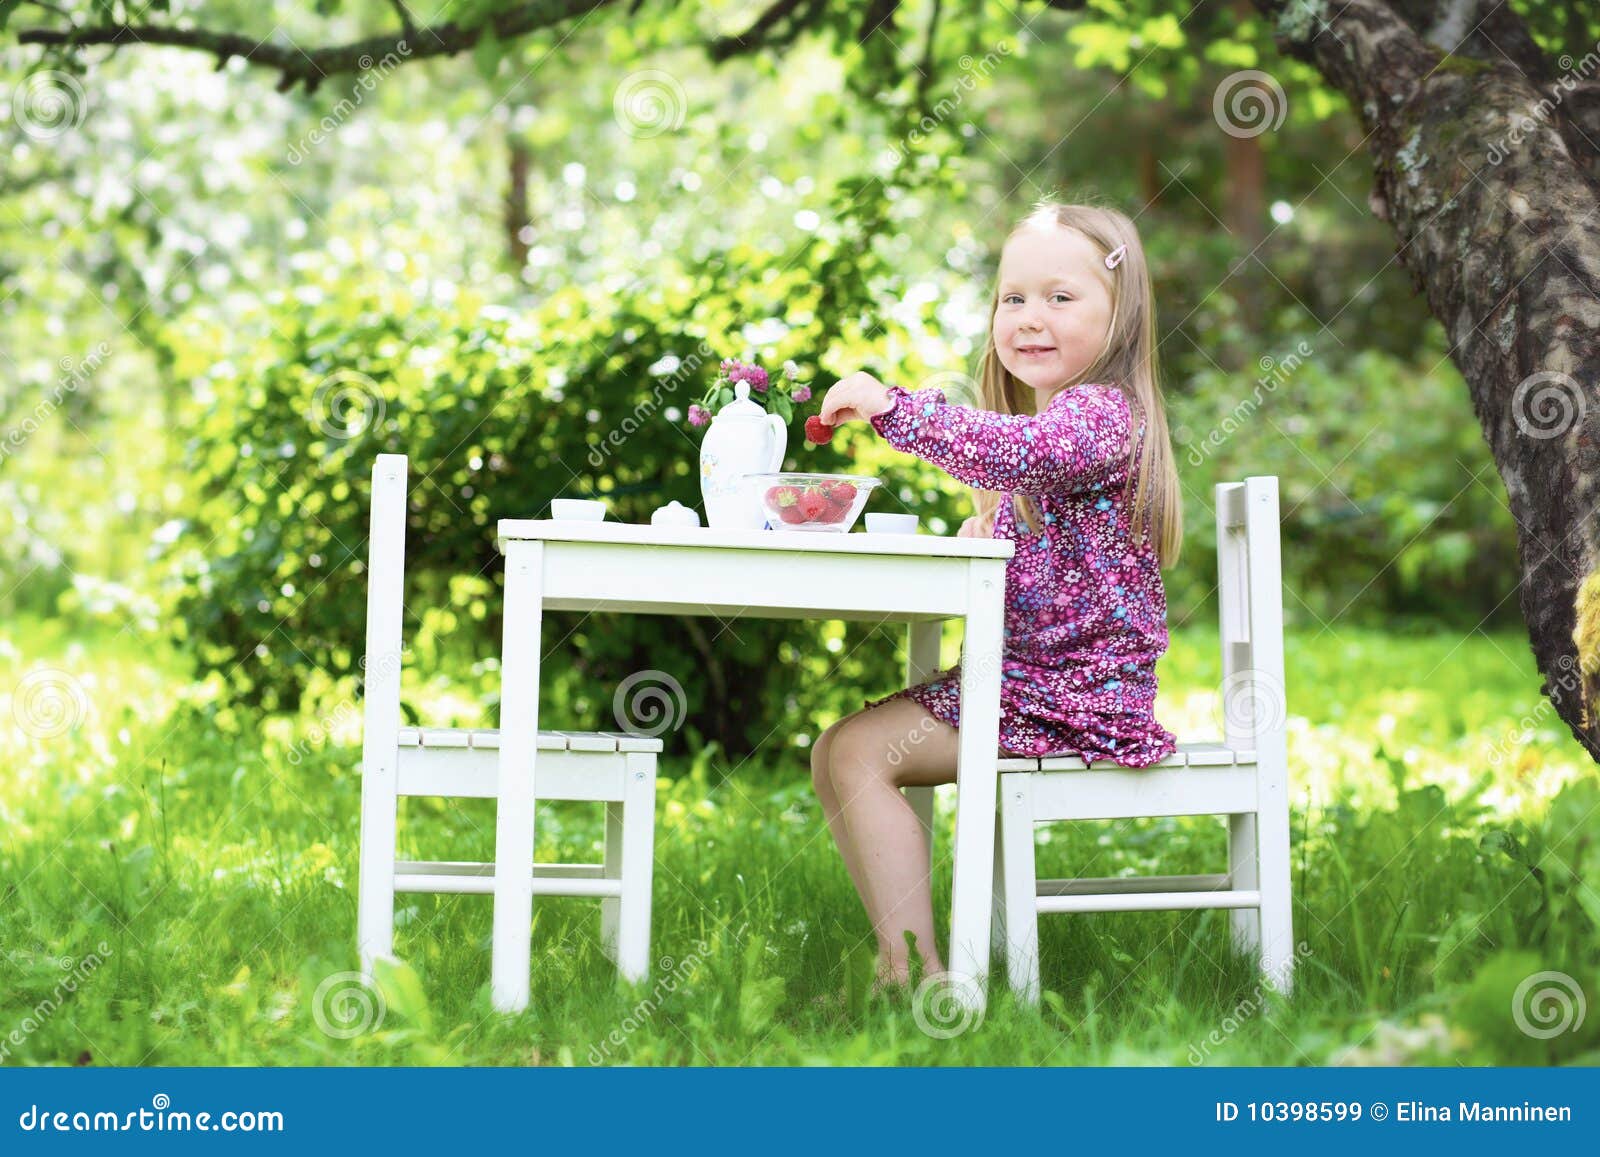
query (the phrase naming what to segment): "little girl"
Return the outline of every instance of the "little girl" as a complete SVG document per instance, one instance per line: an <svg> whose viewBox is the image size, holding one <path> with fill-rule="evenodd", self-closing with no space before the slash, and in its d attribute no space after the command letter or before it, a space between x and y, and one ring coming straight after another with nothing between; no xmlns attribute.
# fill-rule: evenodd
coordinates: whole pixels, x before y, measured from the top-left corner
<svg viewBox="0 0 1600 1157"><path fill-rule="evenodd" d="M978 382L980 410L949 404L938 388L909 392L858 371L828 390L820 410L824 422L868 421L892 446L925 459L980 492L959 534L1011 539L1016 545L1006 573L1000 747L1008 755L1073 754L1147 767L1175 751L1175 737L1154 719L1155 663L1169 645L1161 569L1177 561L1181 534L1181 499L1158 380L1150 277L1134 223L1114 209L1041 201L1004 243ZM827 822L878 936L879 986L904 984L910 977L910 937L929 974L943 971L934 937L927 848L917 818L898 788L955 781L959 713L960 664L927 681L872 701L824 731L812 750L813 779Z"/></svg>

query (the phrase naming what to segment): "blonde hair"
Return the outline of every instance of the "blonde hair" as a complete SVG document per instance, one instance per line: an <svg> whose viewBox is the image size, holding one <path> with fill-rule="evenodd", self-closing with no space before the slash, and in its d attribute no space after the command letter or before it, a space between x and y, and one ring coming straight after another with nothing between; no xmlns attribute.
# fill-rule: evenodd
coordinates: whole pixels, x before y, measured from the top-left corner
<svg viewBox="0 0 1600 1157"><path fill-rule="evenodd" d="M1154 539L1160 567L1175 565L1181 549L1182 513L1179 485L1159 382L1155 334L1155 306L1147 263L1134 223L1116 209L1086 204L1063 204L1048 198L1041 200L1009 233L1007 243L1026 228L1052 225L1078 232L1096 248L1101 261L1095 271L1107 281L1112 312L1106 342L1097 358L1063 388L1092 383L1115 384L1129 401L1135 436L1139 432L1136 467L1129 471L1123 500L1137 478L1131 515L1135 541ZM998 270L991 303L989 335L976 374L979 407L1004 414L1033 414L1036 397L1033 388L1015 378L999 361L992 322L999 303ZM1033 497L1017 493L1013 501L1013 516L1038 534L1043 519ZM1002 495L975 489L975 507L980 518L991 526ZM1114 270L1105 269L1102 259L1123 245L1126 253Z"/></svg>

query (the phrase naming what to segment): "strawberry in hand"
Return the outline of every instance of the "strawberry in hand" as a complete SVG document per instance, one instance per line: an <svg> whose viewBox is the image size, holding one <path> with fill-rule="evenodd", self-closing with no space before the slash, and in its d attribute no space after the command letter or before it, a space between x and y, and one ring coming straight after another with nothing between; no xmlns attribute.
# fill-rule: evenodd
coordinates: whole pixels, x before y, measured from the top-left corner
<svg viewBox="0 0 1600 1157"><path fill-rule="evenodd" d="M820 415L812 415L805 420L805 434L808 442L818 445L822 445L830 442L837 428L824 422Z"/></svg>

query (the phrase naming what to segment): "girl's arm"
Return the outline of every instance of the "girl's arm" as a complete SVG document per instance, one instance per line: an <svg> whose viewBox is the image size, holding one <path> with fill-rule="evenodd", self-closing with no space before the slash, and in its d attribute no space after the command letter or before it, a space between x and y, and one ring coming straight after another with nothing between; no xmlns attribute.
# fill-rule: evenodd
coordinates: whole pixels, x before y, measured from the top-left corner
<svg viewBox="0 0 1600 1157"><path fill-rule="evenodd" d="M949 404L937 387L909 392L895 385L887 388L892 405L868 418L873 426L892 446L934 463L961 482L985 490L1028 494L1067 493L1089 488L1125 459L1132 414L1126 399L1115 386L1095 384L1076 388L1054 398L1038 416L1008 415Z"/></svg>

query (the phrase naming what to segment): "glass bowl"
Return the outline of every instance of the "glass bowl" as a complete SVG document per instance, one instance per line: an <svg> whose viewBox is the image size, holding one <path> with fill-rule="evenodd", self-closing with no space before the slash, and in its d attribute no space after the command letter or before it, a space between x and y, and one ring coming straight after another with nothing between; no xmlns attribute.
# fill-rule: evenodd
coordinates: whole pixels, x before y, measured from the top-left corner
<svg viewBox="0 0 1600 1157"><path fill-rule="evenodd" d="M860 476L802 473L760 473L745 475L746 484L752 487L772 529L784 531L846 533L851 529L863 509L872 490L882 484L879 479Z"/></svg>

